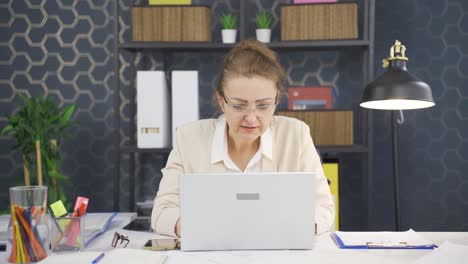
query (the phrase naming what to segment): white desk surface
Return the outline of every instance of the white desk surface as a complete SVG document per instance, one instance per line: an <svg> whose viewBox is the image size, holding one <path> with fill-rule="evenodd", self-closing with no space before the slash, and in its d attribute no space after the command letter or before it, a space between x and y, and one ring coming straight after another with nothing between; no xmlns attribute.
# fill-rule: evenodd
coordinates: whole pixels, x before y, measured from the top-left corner
<svg viewBox="0 0 468 264"><path fill-rule="evenodd" d="M337 263L341 264L346 263L376 263L380 264L395 263L411 263L432 252L432 250L365 250L339 249L330 237L328 233L316 237L314 250L290 250L268 251L228 251L206 252L189 252L173 251L169 252L169 256L164 263L166 264L185 263L267 263L318 263L325 264ZM148 239L165 237L155 233L124 230L120 229L137 216L133 213L120 213L113 221L108 231L93 241L85 251L98 254L105 251L114 250L110 245L115 231L130 238L130 242L126 248L135 249L141 249ZM468 232L419 232L423 237L439 245L446 241L449 241L456 244L468 245ZM84 261L73 257L73 253L66 253L67 257L67 263L82 263ZM7 256L3 251L0 255L0 263L5 263Z"/></svg>

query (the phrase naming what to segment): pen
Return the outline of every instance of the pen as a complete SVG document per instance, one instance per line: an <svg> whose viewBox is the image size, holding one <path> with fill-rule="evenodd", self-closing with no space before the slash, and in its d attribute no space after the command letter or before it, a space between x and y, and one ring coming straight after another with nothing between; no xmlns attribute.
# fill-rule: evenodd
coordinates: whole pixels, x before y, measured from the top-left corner
<svg viewBox="0 0 468 264"><path fill-rule="evenodd" d="M95 264L99 262L105 255L106 254L102 253L92 261L92 264Z"/></svg>

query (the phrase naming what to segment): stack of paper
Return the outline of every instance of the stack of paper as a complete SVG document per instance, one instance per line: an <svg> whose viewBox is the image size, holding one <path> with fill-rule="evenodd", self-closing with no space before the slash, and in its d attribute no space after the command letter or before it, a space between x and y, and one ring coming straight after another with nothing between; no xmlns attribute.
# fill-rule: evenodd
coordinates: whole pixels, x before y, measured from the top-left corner
<svg viewBox="0 0 468 264"><path fill-rule="evenodd" d="M142 263L155 264L159 264L163 263L166 258L167 253L163 251L154 251L133 249L119 248L105 253L104 258L98 263L103 264L110 263L108 264L123 263Z"/></svg>
<svg viewBox="0 0 468 264"><path fill-rule="evenodd" d="M459 245L448 242L444 242L439 248L427 255L417 260L414 264L438 264L443 263L458 264L467 263L468 255L468 246L464 245Z"/></svg>
<svg viewBox="0 0 468 264"><path fill-rule="evenodd" d="M130 263L138 263L159 264L163 263L166 258L166 252L141 250L121 248L104 252L104 257L97 263L104 264L111 263L109 264ZM61 264L65 263L70 264L95 263L92 261L102 254L99 252L85 251L83 252L76 252L72 254L53 254L49 256L40 262L40 264Z"/></svg>
<svg viewBox="0 0 468 264"><path fill-rule="evenodd" d="M391 249L433 249L437 247L435 244L419 236L413 229L403 232L342 232L338 231L330 235L340 248L351 249L382 249L386 248Z"/></svg>

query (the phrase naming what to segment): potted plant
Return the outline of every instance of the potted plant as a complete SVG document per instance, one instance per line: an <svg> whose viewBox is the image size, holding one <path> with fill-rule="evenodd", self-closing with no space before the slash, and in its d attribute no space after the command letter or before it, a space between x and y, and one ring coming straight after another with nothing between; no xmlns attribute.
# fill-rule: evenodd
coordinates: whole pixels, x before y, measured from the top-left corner
<svg viewBox="0 0 468 264"><path fill-rule="evenodd" d="M225 43L235 43L236 41L237 27L237 17L233 14L226 13L221 15L220 20L221 23L223 28L222 31L222 42Z"/></svg>
<svg viewBox="0 0 468 264"><path fill-rule="evenodd" d="M1 131L0 135L8 135L15 138L16 144L12 149L18 149L21 153L23 158L24 176L24 185L48 185L48 200L54 202L60 199L63 203L67 205L67 196L63 186L69 183L69 178L58 171L62 158L59 152L59 145L62 139L71 136L64 131L74 124L70 119L76 108L76 104L72 104L65 108L59 107L57 103L42 96L35 97L27 97L21 94L19 95L24 105L18 105L19 109L16 114L7 118L9 122Z"/></svg>
<svg viewBox="0 0 468 264"><path fill-rule="evenodd" d="M256 25L257 23L256 36L258 41L266 43L269 43L271 39L271 29L270 29L272 22L273 19L271 15L265 11L258 11L256 15Z"/></svg>

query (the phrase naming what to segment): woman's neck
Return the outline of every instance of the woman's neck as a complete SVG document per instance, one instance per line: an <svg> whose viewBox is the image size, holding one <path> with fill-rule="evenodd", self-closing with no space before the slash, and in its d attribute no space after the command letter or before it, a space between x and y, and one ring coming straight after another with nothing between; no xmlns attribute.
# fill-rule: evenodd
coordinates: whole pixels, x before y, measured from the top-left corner
<svg viewBox="0 0 468 264"><path fill-rule="evenodd" d="M256 140L249 142L238 140L228 135L227 137L228 149L229 151L233 151L239 153L252 153L250 152L256 153L259 148L260 142L260 138L257 138Z"/></svg>
<svg viewBox="0 0 468 264"><path fill-rule="evenodd" d="M260 143L260 137L251 142L240 141L228 135L227 136L228 154L233 162L234 162L241 171L245 171L246 168L249 162L258 150Z"/></svg>

